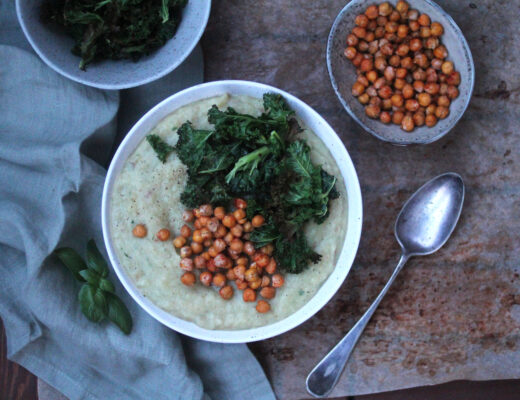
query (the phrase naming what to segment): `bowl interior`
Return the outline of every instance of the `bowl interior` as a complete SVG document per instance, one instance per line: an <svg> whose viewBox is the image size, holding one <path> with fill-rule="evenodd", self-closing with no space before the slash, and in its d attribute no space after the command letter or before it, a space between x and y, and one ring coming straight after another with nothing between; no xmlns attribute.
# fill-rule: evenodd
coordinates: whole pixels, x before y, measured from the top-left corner
<svg viewBox="0 0 520 400"><path fill-rule="evenodd" d="M440 22L444 28L444 33L440 39L449 52L448 59L453 61L456 70L460 71L461 83L458 88L460 93L450 106L450 115L431 128L425 126L416 128L411 132L405 132L398 126L393 124L385 125L378 120L374 120L367 117L364 111L364 107L351 93L351 88L357 77L355 68L350 61L344 57L343 52L346 46L346 38L355 25L354 20L357 15L363 13L368 6L375 3L373 1L361 0L354 0L347 4L336 18L329 37L327 53L327 60L329 72L333 87L337 95L347 112L367 131L382 140L398 144L429 143L435 141L451 130L462 116L470 100L474 84L474 65L469 47L461 31L451 17L439 6L432 1L426 0L408 0L410 7L429 15L432 21ZM388 0L395 6L398 0Z"/></svg>
<svg viewBox="0 0 520 400"><path fill-rule="evenodd" d="M102 202L102 224L105 243L110 260L119 278L132 297L152 316L170 328L192 337L209 341L232 343L248 342L265 339L280 334L297 326L309 318L325 305L339 288L349 272L357 250L361 233L362 211L362 202L358 178L351 160L342 142L324 119L305 103L291 95L278 89L263 84L241 81L219 81L198 85L175 94L157 105L138 121L126 137L118 149L110 166L105 183ZM259 98L267 91L282 94L304 123L322 139L334 158L342 174L346 187L348 206L347 230L343 247L338 257L336 267L311 300L296 312L282 320L267 326L243 330L211 330L202 328L193 323L176 317L159 308L141 294L119 261L112 243L110 221L110 200L114 182L125 162L137 146L155 125L177 108L202 99L228 93L236 95L245 95Z"/></svg>
<svg viewBox="0 0 520 400"><path fill-rule="evenodd" d="M106 89L120 89L133 87L150 82L163 76L175 69L191 52L199 40L206 26L210 11L211 0L190 0L184 10L182 20L174 37L163 46L151 54L143 57L136 62L129 60L107 60L93 63L88 65L86 71L79 70L80 58L71 53L74 41L57 26L43 22L41 18L41 6L47 0L16 0L18 19L27 38L38 55L53 69L72 80L91 86Z"/></svg>

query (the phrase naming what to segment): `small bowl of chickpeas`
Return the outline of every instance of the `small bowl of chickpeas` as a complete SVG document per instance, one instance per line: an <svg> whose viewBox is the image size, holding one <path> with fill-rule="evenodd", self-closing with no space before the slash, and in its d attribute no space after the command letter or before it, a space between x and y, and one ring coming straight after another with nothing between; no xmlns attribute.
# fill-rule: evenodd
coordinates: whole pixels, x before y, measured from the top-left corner
<svg viewBox="0 0 520 400"><path fill-rule="evenodd" d="M397 0L381 2L362 0L353 0L344 7L335 20L328 39L327 62L332 85L341 103L353 119L374 136L384 141L399 145L422 144L432 143L447 134L456 124L464 113L470 101L474 86L475 72L471 51L461 31L454 21L440 6L429 0Z"/></svg>

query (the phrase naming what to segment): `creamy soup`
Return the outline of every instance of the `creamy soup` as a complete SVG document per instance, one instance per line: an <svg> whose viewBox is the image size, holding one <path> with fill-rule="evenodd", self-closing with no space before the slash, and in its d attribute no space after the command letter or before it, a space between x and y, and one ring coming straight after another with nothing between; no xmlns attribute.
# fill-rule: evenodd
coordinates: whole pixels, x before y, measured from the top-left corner
<svg viewBox="0 0 520 400"><path fill-rule="evenodd" d="M168 228L172 233L172 238L178 235L183 222L182 215L185 208L179 199L187 178L185 167L173 152L165 164L161 163L150 145L144 139L127 160L115 181L110 203L111 211L111 233L118 259L143 295L165 311L207 329L244 329L266 325L283 319L299 309L310 300L333 270L345 237L347 221L347 205L346 190L339 169L328 150L318 137L300 122L304 130L300 135L312 149L311 156L314 163L321 164L328 173L335 175L338 180L336 185L341 197L330 202L330 216L323 224L307 223L305 230L309 243L322 257L319 263L310 265L302 274L284 274L285 285L277 290L275 299L270 300L271 310L263 315L255 310L256 302L245 303L233 282L231 286L236 290L231 300L222 299L215 287L206 287L199 283L192 287L181 284L180 278L184 271L179 267L180 257L176 252L171 241L161 242L156 239L155 234L160 228ZM212 127L207 120L207 111L214 103L221 109L231 106L241 113L259 115L263 110L262 100L245 96L222 95L192 103L175 111L162 120L150 133L158 135L173 146L177 140L176 129L189 119L197 129L208 129ZM132 236L132 229L137 224L145 224L149 230L147 236L141 239Z"/></svg>

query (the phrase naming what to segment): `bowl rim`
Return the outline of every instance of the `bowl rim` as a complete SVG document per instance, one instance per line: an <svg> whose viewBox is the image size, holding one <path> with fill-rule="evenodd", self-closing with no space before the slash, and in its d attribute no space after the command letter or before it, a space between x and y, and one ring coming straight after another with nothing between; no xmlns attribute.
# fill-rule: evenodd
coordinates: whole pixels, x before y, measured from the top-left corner
<svg viewBox="0 0 520 400"><path fill-rule="evenodd" d="M337 135L327 122L313 109L305 103L289 93L268 85L247 81L225 80L200 84L183 90L167 98L152 108L133 126L116 151L107 173L103 190L101 213L103 237L109 258L118 278L132 298L150 315L163 324L176 331L194 338L213 342L228 343L241 343L257 341L273 337L288 331L303 323L321 309L339 289L349 273L358 249L362 226L362 202L361 191L356 171L348 152ZM292 105L301 111L296 113L309 125L309 121L313 121L313 129L325 144L340 169L347 190L348 212L347 228L344 241L335 267L310 300L299 309L285 318L271 324L254 328L235 330L215 330L202 328L194 323L175 316L165 311L143 296L117 259L111 235L110 220L110 200L114 182L126 160L140 143L146 134L162 119L180 107L199 100L227 93L257 97L255 93L273 92L281 94ZM322 137L326 137L330 144L326 143Z"/></svg>
<svg viewBox="0 0 520 400"><path fill-rule="evenodd" d="M470 78L470 90L461 112L444 131L437 135L422 141L394 141L386 137L381 136L378 132L367 126L355 113L344 99L339 90L339 88L332 70L332 63L331 58L333 37L344 15L348 13L349 9L356 5L366 0L352 0L341 9L336 17L330 31L327 42L326 60L329 77L334 91L336 95L343 107L352 118L366 131L382 141L396 145L404 146L413 145L423 145L432 143L442 138L452 130L463 116L469 105L473 94L475 81L475 68L471 50L467 41L461 30L449 13L448 13L440 6L432 0L421 0L439 11L450 24L457 34L461 41L471 67Z"/></svg>
<svg viewBox="0 0 520 400"><path fill-rule="evenodd" d="M69 73L61 68L58 64L54 63L40 48L33 39L32 35L29 32L22 15L20 3L24 0L16 0L16 10L17 18L24 34L33 49L44 62L55 71L71 80L88 86L106 90L117 90L133 88L150 83L163 77L171 72L184 62L193 51L196 46L199 42L206 28L209 19L211 8L211 0L201 2L206 5L202 19L202 23L198 25L198 29L193 37L193 39L178 59L167 67L146 78L136 81L124 83L116 84L93 82L76 75ZM175 35L170 40L175 39Z"/></svg>

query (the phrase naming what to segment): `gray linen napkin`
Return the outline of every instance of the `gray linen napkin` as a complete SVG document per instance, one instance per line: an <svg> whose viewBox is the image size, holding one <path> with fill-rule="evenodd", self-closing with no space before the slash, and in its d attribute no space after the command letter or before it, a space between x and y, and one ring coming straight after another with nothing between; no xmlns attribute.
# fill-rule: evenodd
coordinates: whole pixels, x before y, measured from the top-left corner
<svg viewBox="0 0 520 400"><path fill-rule="evenodd" d="M78 285L66 270L52 257L47 257L56 246L71 246L83 252L86 240L92 236L103 249L100 224L100 202L105 169L83 154L86 150L100 161L107 155L115 135L119 96L117 92L103 92L74 83L53 72L33 54L15 47L0 45L0 169L0 313L6 328L9 358L21 364L72 399L245 399L274 399L274 395L259 365L245 345L223 345L193 340L177 334L152 319L128 296L111 271L111 276L118 294L128 306L135 322L132 335L126 336L109 323L91 324L80 312L77 300ZM28 48L19 37L20 32L13 20L13 2L0 0L0 42Z"/></svg>

